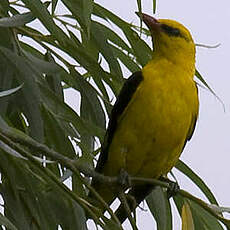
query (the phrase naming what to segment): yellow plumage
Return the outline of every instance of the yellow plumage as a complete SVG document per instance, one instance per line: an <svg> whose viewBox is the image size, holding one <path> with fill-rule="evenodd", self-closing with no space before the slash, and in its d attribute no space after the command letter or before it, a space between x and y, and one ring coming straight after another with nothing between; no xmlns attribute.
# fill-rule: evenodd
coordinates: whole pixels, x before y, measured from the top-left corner
<svg viewBox="0 0 230 230"><path fill-rule="evenodd" d="M198 98L196 85L193 79L195 71L195 46L189 31L179 23L172 20L157 20L143 13L142 17L152 33L154 45L154 50L152 60L144 67L140 73L141 77L130 99L126 104L122 111L116 114L116 109L123 102L121 97L125 97L125 90L122 92L113 112L102 151L103 156L100 157L96 170L108 176L117 176L122 168L130 175L151 178L158 178L162 175L167 174L176 163L181 153L186 142L191 138L195 125L198 114ZM117 195L107 186L93 181L92 185L103 198L106 202L111 203ZM116 120L115 127L111 128L114 120ZM124 88L128 89L129 83Z"/></svg>

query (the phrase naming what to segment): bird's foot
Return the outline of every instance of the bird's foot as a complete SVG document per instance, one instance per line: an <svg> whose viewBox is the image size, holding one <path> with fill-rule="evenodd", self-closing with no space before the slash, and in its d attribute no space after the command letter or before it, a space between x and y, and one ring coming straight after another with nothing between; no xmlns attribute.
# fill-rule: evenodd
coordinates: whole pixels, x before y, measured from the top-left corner
<svg viewBox="0 0 230 230"><path fill-rule="evenodd" d="M169 184L169 188L167 190L167 195L168 199L176 195L180 189L179 184L176 182L172 181L167 178L163 177L161 177L160 180L164 182L167 182Z"/></svg>
<svg viewBox="0 0 230 230"><path fill-rule="evenodd" d="M128 172L123 169L121 169L119 174L117 178L117 182L120 188L124 191L130 187L131 187L131 182Z"/></svg>

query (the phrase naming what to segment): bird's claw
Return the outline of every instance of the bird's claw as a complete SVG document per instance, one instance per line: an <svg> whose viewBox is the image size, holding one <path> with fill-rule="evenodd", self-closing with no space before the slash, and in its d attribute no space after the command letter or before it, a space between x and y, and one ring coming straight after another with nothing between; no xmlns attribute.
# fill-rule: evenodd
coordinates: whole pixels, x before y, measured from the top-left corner
<svg viewBox="0 0 230 230"><path fill-rule="evenodd" d="M130 187L131 187L131 182L128 172L123 169L121 169L119 174L117 178L118 185L124 190L125 190Z"/></svg>
<svg viewBox="0 0 230 230"><path fill-rule="evenodd" d="M180 189L180 188L178 183L173 181L169 181L168 184L169 182L169 188L167 190L167 195L168 199L176 195Z"/></svg>
<svg viewBox="0 0 230 230"><path fill-rule="evenodd" d="M167 182L169 186L167 190L167 195L168 199L176 195L180 189L179 184L176 182L169 180L169 179L162 176L160 179L161 181L166 182Z"/></svg>

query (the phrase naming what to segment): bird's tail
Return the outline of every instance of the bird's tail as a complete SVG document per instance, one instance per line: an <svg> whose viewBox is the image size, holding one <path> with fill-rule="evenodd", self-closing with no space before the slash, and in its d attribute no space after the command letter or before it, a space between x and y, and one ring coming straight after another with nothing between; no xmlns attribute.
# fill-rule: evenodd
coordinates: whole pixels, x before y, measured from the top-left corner
<svg viewBox="0 0 230 230"><path fill-rule="evenodd" d="M135 205L133 205L133 199L127 199L128 204L130 208L131 212L134 211L137 206L150 194L154 187L153 185L142 185L140 186L136 186L131 189L128 193L128 196L133 197L135 201ZM122 204L121 204L116 211L115 214L118 218L121 224L126 220L127 216L127 211Z"/></svg>

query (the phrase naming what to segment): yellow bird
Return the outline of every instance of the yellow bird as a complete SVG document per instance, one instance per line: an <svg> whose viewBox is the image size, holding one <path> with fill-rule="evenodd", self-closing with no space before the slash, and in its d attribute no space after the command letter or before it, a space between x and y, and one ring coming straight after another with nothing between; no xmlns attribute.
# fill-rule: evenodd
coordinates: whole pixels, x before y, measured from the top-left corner
<svg viewBox="0 0 230 230"><path fill-rule="evenodd" d="M173 20L163 19L158 20L146 14L140 14L140 16L149 29L152 35L154 47L152 58L141 71L134 73L125 83L112 110L105 138L99 159L96 167L96 171L107 176L118 176L122 168L131 176L150 178L157 178L168 173L176 163L186 143L192 136L195 126L198 114L199 105L197 88L193 78L195 71L195 45L189 31L181 24ZM92 185L108 204L111 204L117 196L116 192L108 186L97 181L93 180ZM147 185L143 186L133 186L129 193L135 197L138 205L151 191L152 187ZM121 222L125 220L121 218Z"/></svg>

